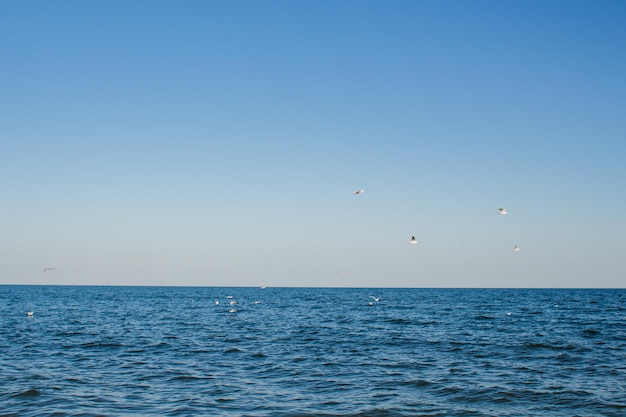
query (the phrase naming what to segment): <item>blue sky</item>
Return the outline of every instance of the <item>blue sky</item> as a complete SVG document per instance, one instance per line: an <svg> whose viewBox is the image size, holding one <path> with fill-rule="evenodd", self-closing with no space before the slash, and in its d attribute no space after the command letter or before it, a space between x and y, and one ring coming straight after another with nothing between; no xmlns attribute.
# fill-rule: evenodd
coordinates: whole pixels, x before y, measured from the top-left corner
<svg viewBox="0 0 626 417"><path fill-rule="evenodd" d="M626 287L624 247L626 163L626 3L619 1L314 1L186 1L3 1L0 10L0 284L52 284L409 287ZM421 242L415 246L406 244L413 234ZM498 207L506 207L510 214L498 216ZM56 272L41 273L44 267L56 267Z"/></svg>

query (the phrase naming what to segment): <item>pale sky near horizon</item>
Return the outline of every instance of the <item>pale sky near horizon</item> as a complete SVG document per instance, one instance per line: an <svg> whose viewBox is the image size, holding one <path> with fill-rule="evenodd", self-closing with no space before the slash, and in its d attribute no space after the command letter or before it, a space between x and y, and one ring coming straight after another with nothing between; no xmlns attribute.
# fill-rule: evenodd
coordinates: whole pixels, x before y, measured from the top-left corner
<svg viewBox="0 0 626 417"><path fill-rule="evenodd" d="M184 1L4 1L0 8L0 284L414 287L626 287L624 243L626 228L626 2L620 1ZM497 215L498 207L506 207L509 215ZM420 244L407 244L413 234Z"/></svg>

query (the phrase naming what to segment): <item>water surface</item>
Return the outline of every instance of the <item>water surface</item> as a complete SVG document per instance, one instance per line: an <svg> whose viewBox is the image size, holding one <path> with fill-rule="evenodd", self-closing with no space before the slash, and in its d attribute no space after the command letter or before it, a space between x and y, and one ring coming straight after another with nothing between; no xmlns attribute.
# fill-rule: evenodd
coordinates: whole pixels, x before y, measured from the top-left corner
<svg viewBox="0 0 626 417"><path fill-rule="evenodd" d="M412 289L217 288L20 286L0 286L0 416L404 416L626 416L626 290Z"/></svg>

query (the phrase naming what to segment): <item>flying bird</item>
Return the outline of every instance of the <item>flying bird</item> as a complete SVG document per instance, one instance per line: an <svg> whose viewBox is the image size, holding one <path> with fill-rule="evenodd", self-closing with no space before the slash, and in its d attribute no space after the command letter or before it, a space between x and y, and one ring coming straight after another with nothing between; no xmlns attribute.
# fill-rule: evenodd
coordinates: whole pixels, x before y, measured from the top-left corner
<svg viewBox="0 0 626 417"><path fill-rule="evenodd" d="M520 251L520 250L519 246L515 245L513 248L513 251Z"/></svg>
<svg viewBox="0 0 626 417"><path fill-rule="evenodd" d="M358 195L363 194L365 191L362 189L355 191L351 194Z"/></svg>
<svg viewBox="0 0 626 417"><path fill-rule="evenodd" d="M413 244L414 245L418 243L418 242L415 237L416 236L412 236L409 242L409 244Z"/></svg>
<svg viewBox="0 0 626 417"><path fill-rule="evenodd" d="M347 275L349 271L345 270L342 270L341 273L341 275Z"/></svg>
<svg viewBox="0 0 626 417"><path fill-rule="evenodd" d="M381 298L380 297L370 296L368 297L372 298L375 302L379 302Z"/></svg>
<svg viewBox="0 0 626 417"><path fill-rule="evenodd" d="M56 272L56 269L53 267L48 267L43 269L42 273L46 273L47 272L52 271Z"/></svg>
<svg viewBox="0 0 626 417"><path fill-rule="evenodd" d="M498 214L503 215L504 215L508 214L507 210L504 208L499 208L498 210Z"/></svg>

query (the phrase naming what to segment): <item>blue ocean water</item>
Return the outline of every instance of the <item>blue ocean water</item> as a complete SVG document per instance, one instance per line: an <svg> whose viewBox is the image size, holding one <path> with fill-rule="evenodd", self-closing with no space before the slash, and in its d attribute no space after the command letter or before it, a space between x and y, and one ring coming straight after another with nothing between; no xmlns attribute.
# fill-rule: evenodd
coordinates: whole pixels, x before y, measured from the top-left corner
<svg viewBox="0 0 626 417"><path fill-rule="evenodd" d="M498 416L626 416L626 290L480 289L359 289L15 286L0 286L0 416Z"/></svg>

